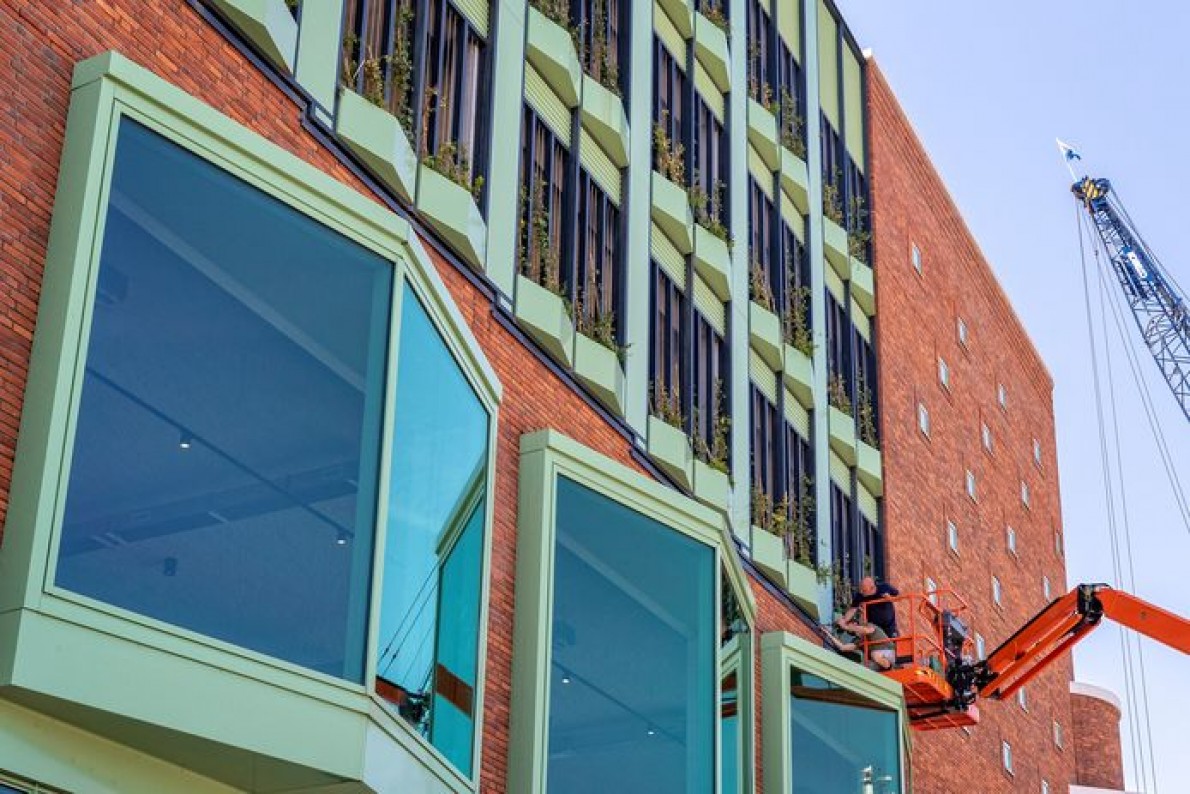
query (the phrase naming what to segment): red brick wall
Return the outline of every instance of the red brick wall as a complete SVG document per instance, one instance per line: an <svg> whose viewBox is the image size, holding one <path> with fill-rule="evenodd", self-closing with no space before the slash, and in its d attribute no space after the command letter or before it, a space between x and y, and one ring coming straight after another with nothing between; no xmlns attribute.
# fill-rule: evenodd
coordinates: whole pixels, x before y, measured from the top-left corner
<svg viewBox="0 0 1190 794"><path fill-rule="evenodd" d="M884 448L885 509L890 579L904 590L922 589L925 576L964 595L971 607L975 629L983 635L989 652L1044 605L1042 577L1048 574L1054 598L1065 591L1064 561L1055 549L1054 532L1061 525L1050 377L879 69L872 65L869 96L872 210L877 281L877 325ZM915 792L1039 790L1042 778L1057 792L1074 779L1074 752L1054 747L1051 724L1057 719L1070 735L1070 659L1065 659L1027 686L1028 712L1014 702L981 704L983 720L969 735L958 729L915 734L913 756ZM1015 775L1010 778L1001 765L1001 740L1013 745ZM920 399L930 412L931 432L928 438L918 430L917 404ZM946 519L954 520L959 530L959 554L948 551ZM937 359L941 355L950 366L950 390L940 386ZM965 469L976 474L978 502L965 495ZM992 604L991 575L1003 583L1003 607ZM992 429L993 452L982 449L981 421ZM957 320L961 315L970 330L966 348L958 342ZM1016 530L1018 554L1007 551L1006 526ZM919 277L910 260L915 243L925 264ZM1031 510L1021 505L1020 482L1030 485ZM1000 409L996 389L1001 382L1007 388L1007 411ZM1041 441L1041 466L1033 461L1033 438Z"/></svg>
<svg viewBox="0 0 1190 794"><path fill-rule="evenodd" d="M1077 776L1075 782L1080 785L1115 790L1124 790L1123 762L1119 722L1121 717L1119 708L1105 700L1081 694L1072 694L1073 724L1073 746L1076 759Z"/></svg>

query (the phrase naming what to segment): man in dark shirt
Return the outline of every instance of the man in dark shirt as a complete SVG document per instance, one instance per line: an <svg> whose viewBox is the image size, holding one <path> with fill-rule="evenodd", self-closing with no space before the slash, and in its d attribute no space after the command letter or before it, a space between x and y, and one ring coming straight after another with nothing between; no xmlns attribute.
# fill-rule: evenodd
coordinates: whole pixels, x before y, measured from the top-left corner
<svg viewBox="0 0 1190 794"><path fill-rule="evenodd" d="M868 604L866 611L867 622L879 627L890 638L898 636L895 610L893 604L888 602L870 603L887 597L899 595L899 591L892 585L885 583L877 584L871 576L862 579L848 611L835 622L840 625L854 623L861 606Z"/></svg>

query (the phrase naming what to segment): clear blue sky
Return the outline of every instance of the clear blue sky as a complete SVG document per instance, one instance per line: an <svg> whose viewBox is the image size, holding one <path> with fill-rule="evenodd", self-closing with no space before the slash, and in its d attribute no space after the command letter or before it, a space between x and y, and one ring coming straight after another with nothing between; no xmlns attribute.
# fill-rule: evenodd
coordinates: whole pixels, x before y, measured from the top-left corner
<svg viewBox="0 0 1190 794"><path fill-rule="evenodd" d="M1190 28L1190 3L1167 0L1139 3L1102 0L990 3L907 0L838 0L860 45L872 50L1054 377L1059 456L1069 581L1113 581L1073 202L1054 142L1056 135L1080 147L1087 170L1111 178L1144 236L1182 285L1190 285L1190 239L1179 234L1187 228L1186 142L1190 110L1183 51ZM1184 615L1190 615L1190 532L1182 522L1119 344L1112 351L1137 594ZM1185 771L1190 703L1190 659L1154 643L1143 640L1157 780L1145 788L1169 793L1190 791ZM1125 694L1119 631L1105 625L1076 652L1076 678ZM1190 428L1146 353L1140 364L1155 399L1181 481L1190 490ZM1140 789L1129 757L1128 785ZM1126 755L1131 756L1126 722L1123 741Z"/></svg>

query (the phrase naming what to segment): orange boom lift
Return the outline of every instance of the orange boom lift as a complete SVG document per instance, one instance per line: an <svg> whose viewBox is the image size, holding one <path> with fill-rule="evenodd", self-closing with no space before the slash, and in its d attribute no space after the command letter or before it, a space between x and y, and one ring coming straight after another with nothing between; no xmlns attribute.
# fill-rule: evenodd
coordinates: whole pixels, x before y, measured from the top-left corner
<svg viewBox="0 0 1190 794"><path fill-rule="evenodd" d="M895 604L900 620L908 619L907 632L894 639L897 665L883 674L903 684L911 725L920 731L975 725L979 720L977 698L1007 699L1096 628L1105 616L1146 636L1190 655L1190 621L1104 584L1082 584L1049 604L983 660L975 659L966 603L952 590L939 590L926 594L910 594L868 602L863 608L883 601Z"/></svg>

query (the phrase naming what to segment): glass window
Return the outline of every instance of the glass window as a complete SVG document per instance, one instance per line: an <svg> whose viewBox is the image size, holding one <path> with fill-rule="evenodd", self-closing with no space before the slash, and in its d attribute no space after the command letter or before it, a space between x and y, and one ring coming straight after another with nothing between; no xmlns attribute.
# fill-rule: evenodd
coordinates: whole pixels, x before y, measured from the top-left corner
<svg viewBox="0 0 1190 794"><path fill-rule="evenodd" d="M1048 577L1043 575L1042 580L1042 588L1044 597L1047 602L1051 600L1051 583Z"/></svg>
<svg viewBox="0 0 1190 794"><path fill-rule="evenodd" d="M1007 393L1004 384L999 384L997 392L998 398L998 402L1001 408L1006 410L1007 404Z"/></svg>
<svg viewBox="0 0 1190 794"><path fill-rule="evenodd" d="M930 434L930 416L927 408L924 403L918 402L918 422L920 431L928 437Z"/></svg>
<svg viewBox="0 0 1190 794"><path fill-rule="evenodd" d="M977 659L982 660L986 658L986 650L985 641L982 635L977 633L975 636L976 652Z"/></svg>
<svg viewBox="0 0 1190 794"><path fill-rule="evenodd" d="M720 641L719 645L721 686L720 713L720 794L743 794L746 782L746 762L750 745L749 736L741 724L741 706L746 703L746 694L741 691L741 677L748 660L749 627L735 592L724 572L720 606Z"/></svg>
<svg viewBox="0 0 1190 794"><path fill-rule="evenodd" d="M994 602L997 606L1001 606L1002 602L1002 586L1000 581L997 576L992 576L992 593Z"/></svg>
<svg viewBox="0 0 1190 794"><path fill-rule="evenodd" d="M922 255L918 246L914 244L911 250L911 260L914 268L918 275L922 275L923 267Z"/></svg>
<svg viewBox="0 0 1190 794"><path fill-rule="evenodd" d="M1039 439L1033 438L1033 456L1035 464L1040 467L1042 462L1042 458L1041 445Z"/></svg>
<svg viewBox="0 0 1190 794"><path fill-rule="evenodd" d="M1026 687L1022 686L1017 692L1017 700L1019 707L1023 710L1028 711L1028 700Z"/></svg>
<svg viewBox="0 0 1190 794"><path fill-rule="evenodd" d="M947 521L947 529L948 545L950 549L956 553L958 553L958 531L956 526L953 521Z"/></svg>
<svg viewBox="0 0 1190 794"><path fill-rule="evenodd" d="M937 585L935 581L930 577L926 577L924 583L926 596L930 602L936 605L938 604Z"/></svg>
<svg viewBox="0 0 1190 794"><path fill-rule="evenodd" d="M981 433L982 443L986 451L991 452L993 451L993 443L991 431L989 427L986 423L981 423Z"/></svg>
<svg viewBox="0 0 1190 794"><path fill-rule="evenodd" d="M966 491L968 496L973 500L977 499L976 479L974 473L970 470L966 470Z"/></svg>
<svg viewBox="0 0 1190 794"><path fill-rule="evenodd" d="M960 317L957 321L957 333L960 344L966 347L968 340L968 327L964 319Z"/></svg>
<svg viewBox="0 0 1190 794"><path fill-rule="evenodd" d="M406 285L403 295L389 503L380 609L376 691L466 775L471 772L477 682L480 597L482 573L488 426L488 415L412 290Z"/></svg>
<svg viewBox="0 0 1190 794"><path fill-rule="evenodd" d="M1006 541L1008 550L1013 554L1017 553L1016 533L1013 527L1009 526L1006 530Z"/></svg>
<svg viewBox="0 0 1190 794"><path fill-rule="evenodd" d="M1064 749L1064 734L1062 725L1058 722L1054 720L1053 725L1053 732L1054 744L1060 749Z"/></svg>
<svg viewBox="0 0 1190 794"><path fill-rule="evenodd" d="M938 360L938 373L939 381L945 388L949 389L950 385L950 372L948 364L943 358L939 357Z"/></svg>
<svg viewBox="0 0 1190 794"><path fill-rule="evenodd" d="M838 792L880 792L887 794L902 791L899 740L899 719L897 713L876 707L855 693L795 668L792 672L792 760L793 794L822 794Z"/></svg>
<svg viewBox="0 0 1190 794"><path fill-rule="evenodd" d="M1050 794L1050 787L1047 781L1043 780L1041 784L1041 794Z"/></svg>
<svg viewBox="0 0 1190 794"><path fill-rule="evenodd" d="M559 477L556 494L556 531L551 648L547 773L549 791L581 794L612 791L621 794L712 791L715 785L717 644L716 640L715 551L570 480Z"/></svg>
<svg viewBox="0 0 1190 794"><path fill-rule="evenodd" d="M1020 485L1020 492L1022 504L1026 507L1030 507L1030 493L1028 484L1022 481Z"/></svg>
<svg viewBox="0 0 1190 794"><path fill-rule="evenodd" d="M362 681L392 275L390 263L133 121L120 121L67 493L56 572L56 585L140 614L338 677Z"/></svg>
<svg viewBox="0 0 1190 794"><path fill-rule="evenodd" d="M1002 761L1004 769L1011 774L1013 773L1013 769L1012 746L1006 741L1002 741Z"/></svg>

